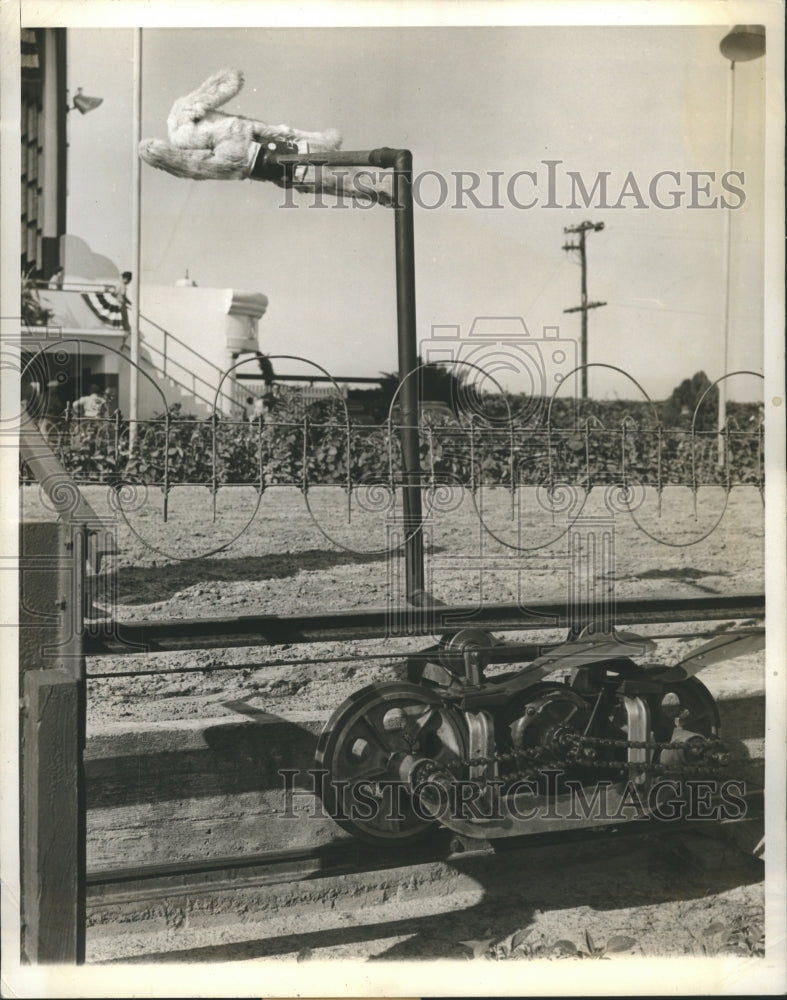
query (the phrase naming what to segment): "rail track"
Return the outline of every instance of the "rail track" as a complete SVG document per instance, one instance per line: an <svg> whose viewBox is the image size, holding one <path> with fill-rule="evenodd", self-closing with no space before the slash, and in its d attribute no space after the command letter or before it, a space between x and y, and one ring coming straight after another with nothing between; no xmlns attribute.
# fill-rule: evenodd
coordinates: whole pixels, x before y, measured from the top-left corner
<svg viewBox="0 0 787 1000"><path fill-rule="evenodd" d="M393 614L390 608L303 614L234 616L230 618L210 618L103 622L99 620L87 626L84 641L84 655L95 656L203 649L384 638L389 636ZM565 602L532 602L526 609L510 604L486 604L480 608L473 606L443 606L435 602L424 608L408 609L410 634L432 635L451 632L469 622L475 627L502 630L528 630L572 627L585 608L567 608ZM675 623L763 618L766 601L761 593L728 596L618 600L615 606L615 625Z"/></svg>
<svg viewBox="0 0 787 1000"><path fill-rule="evenodd" d="M86 882L86 901L89 909L157 901L172 896L193 896L231 890L366 874L442 863L448 865L460 861L504 855L510 858L546 848L594 843L611 846L624 838L645 834L665 836L710 828L707 822L683 819L667 822L644 818L625 821L617 825L595 826L577 823L575 828L565 828L495 841L471 840L440 830L422 844L409 847L406 851L347 841L301 849L279 850L233 857L224 857L88 872ZM714 822L714 829L761 821L764 809L764 792L756 788L742 796L746 803L746 814L742 819Z"/></svg>

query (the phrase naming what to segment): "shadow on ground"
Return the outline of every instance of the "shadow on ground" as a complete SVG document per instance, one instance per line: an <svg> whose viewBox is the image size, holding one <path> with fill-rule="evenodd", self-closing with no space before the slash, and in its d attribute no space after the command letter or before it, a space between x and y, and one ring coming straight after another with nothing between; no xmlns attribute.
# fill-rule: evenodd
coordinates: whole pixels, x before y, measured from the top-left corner
<svg viewBox="0 0 787 1000"><path fill-rule="evenodd" d="M383 554L356 554L343 551L319 549L293 553L274 554L258 557L241 557L235 558L215 557L189 560L153 567L121 567L117 574L117 598L125 604L141 603L145 604L169 599L182 589L200 584L205 585L222 582L245 583L291 577L302 571L311 572L344 566L377 563L383 564L388 557Z"/></svg>
<svg viewBox="0 0 787 1000"><path fill-rule="evenodd" d="M151 753L145 751L146 733L127 738L128 752L108 757L88 757L85 762L88 809L113 808L198 799L217 796L228 797L247 793L282 789L282 780L278 772L283 767L297 768L303 771L313 766L317 735L303 726L263 712L255 712L259 723L216 725L203 730L205 747L167 750Z"/></svg>

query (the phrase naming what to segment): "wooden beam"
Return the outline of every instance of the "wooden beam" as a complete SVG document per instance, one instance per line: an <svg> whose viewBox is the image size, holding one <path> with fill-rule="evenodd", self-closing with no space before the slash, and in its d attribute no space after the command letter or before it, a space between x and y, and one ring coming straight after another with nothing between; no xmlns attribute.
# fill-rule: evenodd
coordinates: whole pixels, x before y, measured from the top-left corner
<svg viewBox="0 0 787 1000"><path fill-rule="evenodd" d="M78 964L84 961L85 933L85 874L86 870L84 752L86 690L83 639L84 574L86 530L78 525L61 523L22 524L20 552L20 684L22 696L20 763L21 870L23 953L29 962Z"/></svg>
<svg viewBox="0 0 787 1000"><path fill-rule="evenodd" d="M78 963L83 957L84 917L80 903L79 841L81 830L78 815L79 754L75 729L78 712L78 682L66 670L30 670L25 677L25 715L23 727L24 752L22 781L23 877L22 890L24 954L31 963Z"/></svg>

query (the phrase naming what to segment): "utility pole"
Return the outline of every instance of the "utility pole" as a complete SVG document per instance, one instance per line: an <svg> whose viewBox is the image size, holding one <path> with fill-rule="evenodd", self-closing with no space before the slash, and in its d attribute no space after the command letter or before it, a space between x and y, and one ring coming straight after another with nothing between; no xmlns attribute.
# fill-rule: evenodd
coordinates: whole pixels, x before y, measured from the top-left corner
<svg viewBox="0 0 787 1000"><path fill-rule="evenodd" d="M606 302L588 302L587 293L586 232L591 231L597 232L604 229L604 223L594 223L587 221L576 226L564 228L564 234L579 234L579 243L567 243L562 246L565 251L579 251L581 266L581 305L563 310L565 313L582 312L581 343L581 396L583 400L588 398L588 386L587 369L588 349L587 316L588 310L606 305Z"/></svg>

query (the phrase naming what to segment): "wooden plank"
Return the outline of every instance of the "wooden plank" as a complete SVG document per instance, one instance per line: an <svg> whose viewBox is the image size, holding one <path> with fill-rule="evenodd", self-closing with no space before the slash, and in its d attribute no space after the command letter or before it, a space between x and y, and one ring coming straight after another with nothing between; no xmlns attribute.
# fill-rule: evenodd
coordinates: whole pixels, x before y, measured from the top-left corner
<svg viewBox="0 0 787 1000"><path fill-rule="evenodd" d="M64 670L33 670L25 674L25 716L23 730L25 749L22 778L24 875L22 892L24 953L31 963L78 963L84 956L84 892L79 871L80 841L84 836L78 813L79 749L75 736L79 711L78 681Z"/></svg>
<svg viewBox="0 0 787 1000"><path fill-rule="evenodd" d="M22 897L23 954L31 962L79 963L84 960L85 914L85 803L83 757L85 738L85 707L86 689L83 648L84 558L87 537L84 526L61 523L22 524L20 546L20 693L23 699L20 756L21 875Z"/></svg>
<svg viewBox="0 0 787 1000"><path fill-rule="evenodd" d="M20 525L19 551L20 555L19 585L20 599L19 616L20 698L24 697L24 675L27 670L45 667L42 661L44 647L56 644L61 638L61 623L62 613L57 606L59 586L58 581L62 556L59 524L51 522L33 522Z"/></svg>

